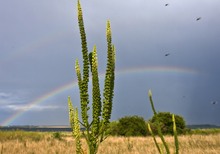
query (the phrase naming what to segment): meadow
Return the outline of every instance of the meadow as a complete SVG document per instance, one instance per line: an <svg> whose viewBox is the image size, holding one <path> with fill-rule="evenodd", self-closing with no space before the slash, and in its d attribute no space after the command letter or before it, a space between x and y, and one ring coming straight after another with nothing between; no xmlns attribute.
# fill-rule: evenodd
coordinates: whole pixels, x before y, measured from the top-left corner
<svg viewBox="0 0 220 154"><path fill-rule="evenodd" d="M71 154L75 154L75 141L70 132L38 132L16 131L0 131L0 154ZM180 148L179 153L182 154L220 154L220 129L208 129L206 130L193 130L190 134L178 136ZM158 152L151 136L143 137L116 137L110 136L100 145L98 153L99 154L157 154ZM174 153L175 147L174 149L173 138L172 136L165 136L165 138L170 147L172 153ZM86 144L84 139L82 145L85 153L87 153L86 148L87 150Z"/></svg>

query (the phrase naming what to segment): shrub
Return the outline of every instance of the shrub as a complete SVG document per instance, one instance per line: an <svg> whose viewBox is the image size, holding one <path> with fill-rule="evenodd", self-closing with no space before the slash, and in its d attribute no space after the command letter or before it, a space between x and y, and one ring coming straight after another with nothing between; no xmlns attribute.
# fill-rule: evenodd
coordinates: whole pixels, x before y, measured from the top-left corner
<svg viewBox="0 0 220 154"><path fill-rule="evenodd" d="M54 132L52 135L54 139L56 139L61 140L62 138L61 137L61 133L59 132Z"/></svg>
<svg viewBox="0 0 220 154"><path fill-rule="evenodd" d="M111 123L110 128L110 133L111 135L126 136L146 136L147 132L147 127L144 118L137 116L127 116L120 118L118 122L115 122Z"/></svg>
<svg viewBox="0 0 220 154"><path fill-rule="evenodd" d="M109 125L109 127L107 131L107 134L114 136L117 136L119 131L118 126L119 122L117 121L112 121Z"/></svg>
<svg viewBox="0 0 220 154"><path fill-rule="evenodd" d="M156 118L158 118L160 124L161 130L163 134L168 134L173 135L173 127L172 114L169 112L159 112L158 114L153 116L149 121L149 122L151 125L152 131L155 133L153 134L157 134L156 123ZM185 134L187 130L186 128L185 121L183 117L179 115L175 115L176 127L178 135L179 134Z"/></svg>

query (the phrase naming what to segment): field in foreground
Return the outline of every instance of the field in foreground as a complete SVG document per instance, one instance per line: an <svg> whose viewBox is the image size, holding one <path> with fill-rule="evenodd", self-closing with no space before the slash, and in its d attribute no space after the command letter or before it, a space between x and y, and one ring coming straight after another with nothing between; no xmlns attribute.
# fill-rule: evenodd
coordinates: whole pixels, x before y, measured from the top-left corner
<svg viewBox="0 0 220 154"><path fill-rule="evenodd" d="M70 133L50 133L34 132L12 131L0 131L0 153L3 154L71 154L75 154L75 142ZM100 146L98 154L158 154L157 150L151 137L108 137ZM196 134L179 136L180 148L179 153L182 154L220 154L220 133L215 133L213 134ZM171 153L174 153L173 138L172 136L167 136L165 137L171 149ZM86 153L86 145L84 140L83 143L83 147Z"/></svg>

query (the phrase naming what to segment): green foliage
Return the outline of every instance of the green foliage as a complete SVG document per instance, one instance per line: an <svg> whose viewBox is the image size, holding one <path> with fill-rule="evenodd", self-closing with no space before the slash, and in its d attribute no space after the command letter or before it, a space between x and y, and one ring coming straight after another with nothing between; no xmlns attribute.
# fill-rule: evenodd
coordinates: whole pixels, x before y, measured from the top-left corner
<svg viewBox="0 0 220 154"><path fill-rule="evenodd" d="M118 124L120 122L116 121L111 121L113 122L110 122L108 130L107 130L109 135L116 136L117 136L119 131Z"/></svg>
<svg viewBox="0 0 220 154"><path fill-rule="evenodd" d="M120 118L118 122L115 122L111 123L110 127L110 131L109 129L111 135L124 136L146 136L147 132L146 127L147 127L144 118L137 116L127 116Z"/></svg>
<svg viewBox="0 0 220 154"><path fill-rule="evenodd" d="M61 140L62 139L61 134L60 132L54 132L52 135L53 138L56 139Z"/></svg>
<svg viewBox="0 0 220 154"><path fill-rule="evenodd" d="M211 129L193 129L187 132L187 134L191 135L196 134L200 135L204 135L219 134L220 132L220 128L211 128L213 129L209 128Z"/></svg>
<svg viewBox="0 0 220 154"><path fill-rule="evenodd" d="M16 140L23 141L28 140L35 141L39 141L44 138L44 135L42 133L38 132L31 132L19 130L16 130L12 131L0 131L0 142L6 141L9 140Z"/></svg>
<svg viewBox="0 0 220 154"><path fill-rule="evenodd" d="M173 127L172 114L169 112L159 112L150 119L149 122L151 124L152 132L153 130L154 134L158 134L157 128L156 124L157 126L157 120L158 120L161 130L162 133L164 134L168 134L173 135ZM179 115L175 115L175 120L177 133L180 134L184 134L186 132L186 128L185 121L183 117Z"/></svg>
<svg viewBox="0 0 220 154"><path fill-rule="evenodd" d="M77 6L78 8L78 21L81 39L83 62L83 69L81 74L80 66L78 59L76 59L75 68L77 76L80 95L81 108L81 112L82 122L79 122L78 114L78 110L72 106L72 103L70 97L68 98L69 114L71 128L73 129L73 135L76 139L76 147L78 147L77 153L82 153L80 139L80 123L84 127L86 132L82 134L85 138L89 149L89 153L92 154L97 153L98 147L101 142L105 140L108 135L107 130L109 126L109 121L111 117L113 96L114 90L115 68L115 49L112 43L111 29L110 25L110 21L107 21L106 33L107 41L107 64L104 85L103 100L102 102L100 89L99 85L98 66L97 51L95 45L92 52L88 53L87 43L86 38L86 34L84 26L82 10L80 3L80 0L78 0ZM90 108L89 103L89 94L88 89L89 75L90 75L89 71L91 71L92 79L92 122L89 121L89 116L88 112Z"/></svg>

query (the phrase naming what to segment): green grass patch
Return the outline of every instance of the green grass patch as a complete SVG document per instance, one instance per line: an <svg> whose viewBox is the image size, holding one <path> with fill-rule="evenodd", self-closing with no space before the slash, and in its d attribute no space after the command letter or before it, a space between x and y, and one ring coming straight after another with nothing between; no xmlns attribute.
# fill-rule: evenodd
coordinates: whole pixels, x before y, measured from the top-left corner
<svg viewBox="0 0 220 154"><path fill-rule="evenodd" d="M206 135L216 134L220 133L220 129L218 128L214 128L210 129L190 129L192 130L188 133L191 134Z"/></svg>
<svg viewBox="0 0 220 154"><path fill-rule="evenodd" d="M44 136L45 133L39 132L32 132L19 130L16 130L12 131L0 131L0 141L15 140L23 141L26 140L39 141L44 138L45 134Z"/></svg>

